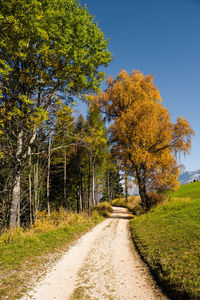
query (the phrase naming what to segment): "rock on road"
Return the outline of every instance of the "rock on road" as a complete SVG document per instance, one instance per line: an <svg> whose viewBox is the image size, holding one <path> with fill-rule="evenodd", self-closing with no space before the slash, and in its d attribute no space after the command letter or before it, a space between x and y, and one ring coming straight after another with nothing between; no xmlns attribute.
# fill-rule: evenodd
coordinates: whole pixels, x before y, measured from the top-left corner
<svg viewBox="0 0 200 300"><path fill-rule="evenodd" d="M152 278L147 268L140 258L130 238L129 223L129 216L126 208L113 208L113 214L108 218L98 225L91 231L83 235L76 243L54 266L47 274L45 278L35 286L28 296L23 297L22 299L51 300L55 299L60 300L73 300L77 299L90 300L118 299L131 300L131 299L146 300L167 299L158 288Z"/></svg>

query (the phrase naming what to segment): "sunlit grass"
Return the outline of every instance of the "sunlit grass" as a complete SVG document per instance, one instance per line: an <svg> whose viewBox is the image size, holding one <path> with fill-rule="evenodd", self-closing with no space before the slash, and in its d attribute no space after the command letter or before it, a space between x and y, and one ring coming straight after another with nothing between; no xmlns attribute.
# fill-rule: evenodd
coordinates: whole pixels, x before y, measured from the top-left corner
<svg viewBox="0 0 200 300"><path fill-rule="evenodd" d="M167 194L167 200L153 209L148 213L132 219L131 226L135 241L141 253L161 281L176 294L182 295L182 299L200 299L200 181L182 186L175 194L171 192ZM174 299L178 299L176 295Z"/></svg>

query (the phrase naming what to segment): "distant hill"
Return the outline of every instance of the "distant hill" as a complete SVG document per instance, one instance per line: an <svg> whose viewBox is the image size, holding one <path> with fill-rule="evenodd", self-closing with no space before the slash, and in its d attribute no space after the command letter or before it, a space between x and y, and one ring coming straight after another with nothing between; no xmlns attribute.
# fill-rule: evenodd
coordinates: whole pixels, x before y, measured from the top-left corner
<svg viewBox="0 0 200 300"><path fill-rule="evenodd" d="M181 183L181 185L192 182L195 180L198 181L200 181L200 168L199 170L193 171L189 171L185 172L179 176L179 180Z"/></svg>

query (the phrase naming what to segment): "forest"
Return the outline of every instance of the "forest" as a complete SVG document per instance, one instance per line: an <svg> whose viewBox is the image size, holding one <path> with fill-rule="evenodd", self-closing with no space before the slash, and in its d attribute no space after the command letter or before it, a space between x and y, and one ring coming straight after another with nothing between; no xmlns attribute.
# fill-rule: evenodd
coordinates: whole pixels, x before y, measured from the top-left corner
<svg viewBox="0 0 200 300"><path fill-rule="evenodd" d="M103 72L98 71L99 67L106 66L111 60L111 54L107 49L108 42L88 11L80 6L77 1L20 1L2 2L0 14L0 88L1 92L0 109L0 228L8 227L12 228L28 226L34 222L39 211L45 210L50 214L52 210L62 208L76 211L87 210L99 203L101 199L108 200L122 193L122 187L120 183L119 167L111 153L104 120L99 111L89 110L86 118L75 112L74 105L78 98L83 99L87 93L97 91L105 75Z"/></svg>
<svg viewBox="0 0 200 300"><path fill-rule="evenodd" d="M129 74L125 71L120 71L116 78L108 77L105 91L100 90L101 84L105 77L105 68L112 60L112 55L108 49L109 40L105 38L103 33L91 14L75 0L17 1L2 1L0 12L0 229L7 228L27 227L34 223L40 211L46 210L50 216L52 210L66 209L76 211L89 210L101 201L109 201L123 194L128 195L127 177L131 176L138 188L144 210L150 210L150 192L159 193L167 189L177 189L178 183L179 165L176 158L182 153L187 154L190 150L193 131L186 119L179 117L174 125L168 111L162 104L161 97L152 75L144 75L136 70ZM87 118L74 111L78 100L88 103Z"/></svg>

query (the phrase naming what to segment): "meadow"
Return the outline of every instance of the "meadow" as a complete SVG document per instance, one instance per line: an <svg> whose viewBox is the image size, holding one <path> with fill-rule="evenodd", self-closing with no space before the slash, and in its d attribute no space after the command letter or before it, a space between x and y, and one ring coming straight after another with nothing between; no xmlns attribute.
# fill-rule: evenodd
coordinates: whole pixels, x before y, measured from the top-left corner
<svg viewBox="0 0 200 300"><path fill-rule="evenodd" d="M136 216L131 222L131 228L134 241L140 253L149 266L152 272L155 276L171 299L200 299L200 210L200 182L195 182L181 186L177 192L168 192L165 196L166 200L147 213L140 216Z"/></svg>

